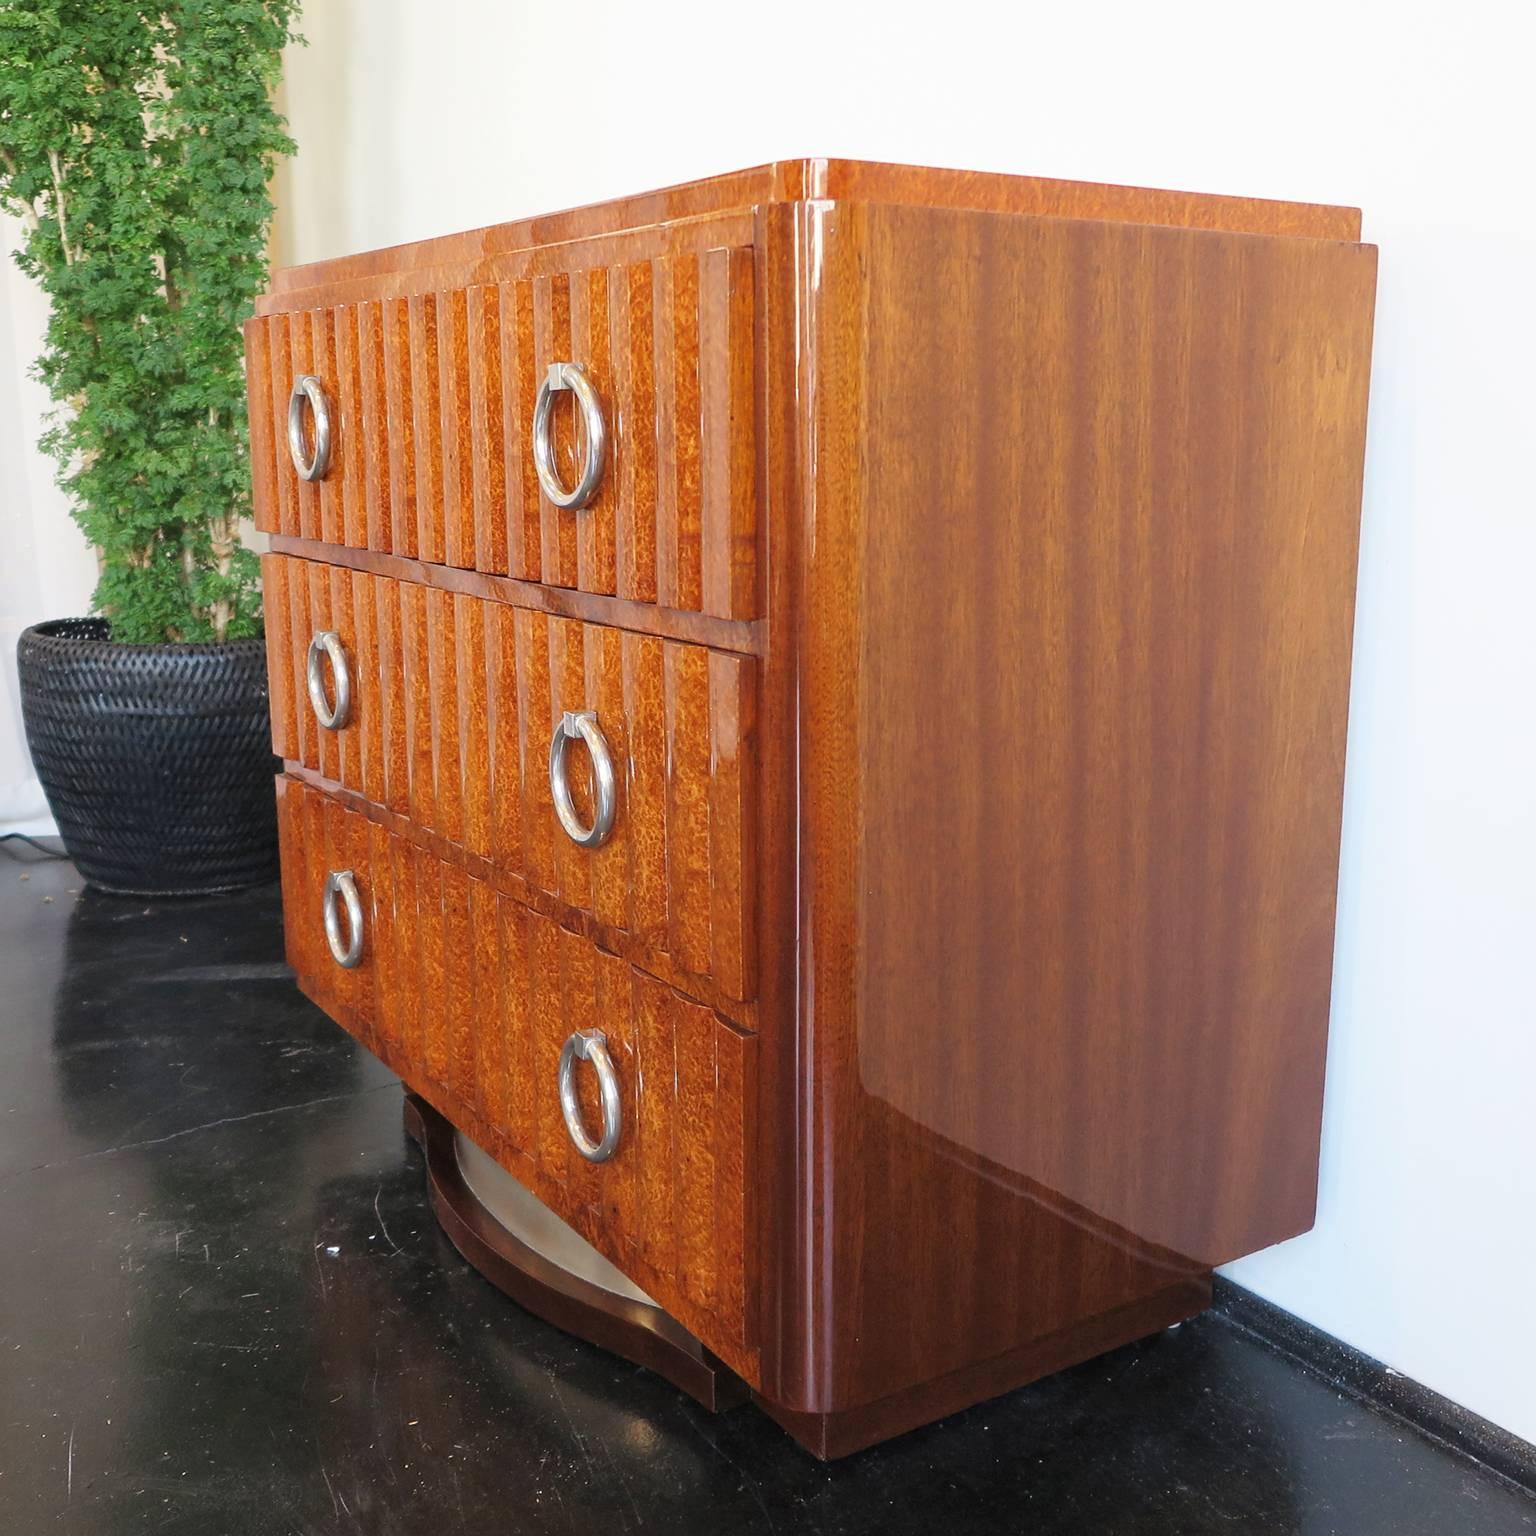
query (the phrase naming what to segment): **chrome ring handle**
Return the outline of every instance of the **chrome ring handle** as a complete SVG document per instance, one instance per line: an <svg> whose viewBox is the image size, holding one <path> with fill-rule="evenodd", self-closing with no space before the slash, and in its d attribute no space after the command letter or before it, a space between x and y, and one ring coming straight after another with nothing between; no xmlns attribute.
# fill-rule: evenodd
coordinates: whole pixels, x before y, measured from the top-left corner
<svg viewBox="0 0 1536 1536"><path fill-rule="evenodd" d="M555 506L563 508L581 508L589 503L597 491L605 466L607 435L600 399L583 364L559 362L551 364L537 394L533 425L533 446L536 471L544 494ZM550 427L555 394L565 390L573 391L580 410L586 441L586 455L580 478L574 489L567 491L561 483L554 464Z"/></svg>
<svg viewBox="0 0 1536 1536"><path fill-rule="evenodd" d="M345 647L335 631L323 630L315 633L309 645L307 660L307 683L309 699L318 722L322 728L333 731L342 729L350 719L351 691L350 671ZM334 703L327 698L323 664L328 658L334 682Z"/></svg>
<svg viewBox="0 0 1536 1536"><path fill-rule="evenodd" d="M355 969L361 961L364 941L362 908L355 878L351 869L329 872L323 898L323 915L326 938L332 957L339 966L345 969ZM343 945L337 901L338 895L346 911L348 937Z"/></svg>
<svg viewBox="0 0 1536 1536"><path fill-rule="evenodd" d="M556 724L551 741L549 757L549 780L556 814L565 832L579 847L599 848L611 835L616 811L616 781L612 755L593 711L566 712ZM592 762L596 807L591 827L583 826L571 798L567 769L567 749L570 742L579 738L586 744Z"/></svg>
<svg viewBox="0 0 1536 1536"><path fill-rule="evenodd" d="M621 1104L617 1075L607 1048L605 1034L599 1030L578 1030L567 1039L562 1050L559 1065L559 1093L562 1113L569 1136L582 1156L593 1163L607 1161L617 1148L621 1130ZM575 1083L575 1064L577 1060L591 1060L598 1074L603 1120L602 1138L594 1142L585 1129Z"/></svg>
<svg viewBox="0 0 1536 1536"><path fill-rule="evenodd" d="M288 411L287 432L290 455L299 477L306 481L316 481L326 474L330 464L332 440L329 401L321 380L316 375L306 374L296 379L290 395ZM307 401L314 419L314 438L312 451L307 443L304 427L304 406Z"/></svg>

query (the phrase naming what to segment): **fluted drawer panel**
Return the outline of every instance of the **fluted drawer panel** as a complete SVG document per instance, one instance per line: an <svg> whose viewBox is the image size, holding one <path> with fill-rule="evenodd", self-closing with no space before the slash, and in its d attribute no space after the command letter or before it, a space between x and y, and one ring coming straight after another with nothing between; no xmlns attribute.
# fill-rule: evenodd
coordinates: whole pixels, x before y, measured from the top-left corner
<svg viewBox="0 0 1536 1536"><path fill-rule="evenodd" d="M747 1250L756 1039L633 965L293 779L279 780L288 956L308 993L724 1358L744 1366L748 1340ZM561 1116L557 1067L562 1046L575 1030L602 1030L621 1091L621 1128L617 1149L607 1162L591 1164L578 1153ZM326 947L320 903L329 871L352 870L366 916L363 960L354 971L338 967ZM595 1071L583 1065L576 1077L587 1128L597 1135L602 1119Z"/></svg>
<svg viewBox="0 0 1536 1536"><path fill-rule="evenodd" d="M735 619L759 616L753 257L749 247L676 252L643 261L565 270L551 268L495 282L259 317L246 326L257 524L265 529ZM581 509L560 509L543 494L534 466L533 423L537 391L554 362L581 363L600 397L609 442L606 468L594 498ZM319 377L331 402L335 441L329 473L314 483L300 481L289 454L285 419L292 382L306 371ZM575 485L586 446L572 395L559 393L552 408L551 445L562 484Z"/></svg>
<svg viewBox="0 0 1536 1536"><path fill-rule="evenodd" d="M509 872L562 905L585 913L688 974L712 978L731 999L755 996L753 800L757 689L754 659L316 562L270 554L264 558L276 751ZM554 725L568 712L591 712L611 754L618 789L613 832L600 848L581 848L561 828L551 793L549 754ZM326 629L341 636L351 674L352 718L334 732L319 727L307 693L306 660L311 636ZM577 814L587 826L594 816L590 759L583 745L567 749L568 777Z"/></svg>
<svg viewBox="0 0 1536 1536"><path fill-rule="evenodd" d="M392 909L381 920L376 909L380 897L374 867L389 839L382 830L294 780L278 778L278 812L286 958L315 1001L346 1023L366 1046L374 1047L381 935L392 932ZM324 895L329 875L345 871L354 876L363 913L363 953L357 967L348 970L336 963L329 949L324 926Z"/></svg>
<svg viewBox="0 0 1536 1536"><path fill-rule="evenodd" d="M524 867L531 883L613 927L633 933L690 972L713 976L732 997L748 997L754 980L749 935L752 861L746 813L753 765L755 671L752 659L518 609L513 622L521 760ZM611 754L620 786L613 835L598 849L582 849L567 836L555 817L547 761L553 725L567 711L591 711ZM578 816L588 826L594 815L585 748L568 750L569 779Z"/></svg>

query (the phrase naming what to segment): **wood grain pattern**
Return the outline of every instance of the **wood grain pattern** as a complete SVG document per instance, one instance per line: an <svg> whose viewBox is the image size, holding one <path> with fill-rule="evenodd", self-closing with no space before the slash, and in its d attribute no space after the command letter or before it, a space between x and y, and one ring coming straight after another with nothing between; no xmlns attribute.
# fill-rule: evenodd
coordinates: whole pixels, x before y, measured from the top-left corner
<svg viewBox="0 0 1536 1536"><path fill-rule="evenodd" d="M386 443L370 445L370 451L386 453L390 494L390 550L397 555L414 559L418 552L416 438L415 434L416 412L413 395L411 323L409 306L404 298L392 297L382 301L382 353L384 362Z"/></svg>
<svg viewBox="0 0 1536 1536"><path fill-rule="evenodd" d="M265 413L262 407L269 405L270 414L260 428L253 426L253 440L265 438L271 445L273 473L271 503L273 508L270 526L275 531L294 536L301 532L298 504L298 477L291 460L286 434L286 425L289 396L297 374L291 341L290 317L284 313L264 322L267 332L267 390L264 396L253 394L249 413L252 419Z"/></svg>
<svg viewBox="0 0 1536 1536"><path fill-rule="evenodd" d="M754 1039L647 974L471 878L463 869L402 846L375 824L292 778L280 782L291 959L305 989L405 1079L647 1290L733 1368L755 1373L750 1278L747 1269L755 1060ZM581 1027L604 1029L621 1087L624 1127L615 1157L599 1167L576 1155L560 1114L556 1071L563 1041ZM363 962L344 972L326 952L319 902L327 870L352 868L368 914ZM600 1114L594 1075L584 1068L579 1083L584 1112L595 1131ZM399 871L415 858L415 898ZM400 1019L413 1006L420 1024L414 1032Z"/></svg>
<svg viewBox="0 0 1536 1536"><path fill-rule="evenodd" d="M293 376L315 375L324 363L317 356L317 348L323 350L326 338L319 322L319 312L298 311L288 316L289 342ZM290 460L290 471L297 487L298 532L306 538L322 539L321 498L322 486L318 481L300 479ZM284 414L279 420L286 418L286 394L285 390Z"/></svg>
<svg viewBox="0 0 1536 1536"><path fill-rule="evenodd" d="M526 277L500 286L503 413L503 461L506 490L508 566L510 576L529 582L538 582L542 574L542 546L541 497L532 456L533 435L532 420L539 380L536 370L533 282Z"/></svg>
<svg viewBox="0 0 1536 1536"><path fill-rule="evenodd" d="M615 406L612 383L609 271L605 266L574 274L570 286L571 360L583 364L589 375L606 389L605 417L614 422L615 442L605 474L594 496L575 519L577 546L577 576L574 584L583 591L612 594L616 589L615 505L622 478L615 472L613 460L618 456L617 428L621 425Z"/></svg>
<svg viewBox="0 0 1536 1536"><path fill-rule="evenodd" d="M353 403L346 398L345 384L339 368L336 329L337 312L328 307L310 312L310 361L308 370L320 378L328 399L332 429L331 463L327 473L315 482L307 482L301 489L301 509L305 491L313 488L312 502L317 509L319 536L326 543L342 543L344 536L342 490L346 477L346 427Z"/></svg>
<svg viewBox="0 0 1536 1536"><path fill-rule="evenodd" d="M313 629L335 628L348 655L354 701L351 721L339 731L319 730L305 694L310 730L299 750L282 755L374 802L408 814L419 828L516 874L563 909L589 913L604 927L639 941L633 955L715 981L732 1000L751 999L756 983L753 795L757 747L755 665L750 658L483 601L472 595L375 576L358 569L270 554L265 558L280 607L296 584L309 592L308 631L287 625L288 643L306 647ZM548 745L557 717L594 709L614 760L619 786L616 828L603 848L582 850L558 826L548 784ZM584 748L571 749L569 777L579 816L592 818L589 766ZM277 662L290 696L304 665Z"/></svg>
<svg viewBox="0 0 1536 1536"><path fill-rule="evenodd" d="M436 297L439 332L442 473L444 506L444 560L450 565L471 567L476 564L477 542L468 330L467 292L460 289L440 292Z"/></svg>
<svg viewBox="0 0 1536 1536"><path fill-rule="evenodd" d="M469 448L474 546L473 564L482 571L504 574L508 571L508 518L505 511L508 488L505 453L500 290L492 285L481 285L469 289L466 296L466 364L468 377L471 442Z"/></svg>
<svg viewBox="0 0 1536 1536"><path fill-rule="evenodd" d="M815 359L799 530L800 900L811 1067L798 1095L807 1136L837 1152L809 1168L797 1202L815 1234L805 1254L812 1315L826 1320L807 1393L828 1407L869 1403L1134 1298L1170 1267L1198 1271L1307 1228L1312 1219L1328 998L1374 256L1368 248L905 208L839 206L807 211L802 246L818 263L809 344Z"/></svg>
<svg viewBox="0 0 1536 1536"><path fill-rule="evenodd" d="M270 406L272 395L271 322L252 317L243 326L252 484L252 516L255 527L263 533L274 533L278 527L275 478L275 418Z"/></svg>
<svg viewBox="0 0 1536 1536"><path fill-rule="evenodd" d="M334 467L327 479L331 484L331 526L335 531L328 541L366 548L368 535L364 457L368 442L362 400L362 364L358 306L339 306L332 312L331 327L335 350L335 442L333 446Z"/></svg>
<svg viewBox="0 0 1536 1536"><path fill-rule="evenodd" d="M610 267L610 304L612 375L611 387L616 420L627 427L616 440L613 476L616 497L615 536L616 590L621 597L642 602L657 600L656 571L657 439L656 432L654 280L650 262Z"/></svg>
<svg viewBox="0 0 1536 1536"><path fill-rule="evenodd" d="M329 548L368 549L445 565L732 620L754 620L760 613L756 465L753 434L755 321L752 249L738 246L686 250L658 258L553 271L503 284L431 289L252 321L252 367L317 372L332 402L335 434L331 469L318 482L293 482L297 524L272 526ZM558 508L542 494L533 465L532 417L539 385L555 360L582 363L600 394L609 436L609 461L595 498L580 510ZM552 413L554 457L564 484L575 484L585 447L573 398L562 393ZM267 391L252 389L256 440L268 445L283 430L288 388L272 374ZM292 352L270 361L279 331Z"/></svg>
<svg viewBox="0 0 1536 1536"><path fill-rule="evenodd" d="M1182 192L960 170L821 158L781 161L638 195L468 232L292 268L274 274L270 292L259 304L260 314L293 307L312 291L352 283L379 288L395 273L465 265L487 265L510 256L613 235L718 220L730 213L813 200L869 201L1064 219L1096 220L1351 242L1360 238L1358 209L1293 202Z"/></svg>
<svg viewBox="0 0 1536 1536"><path fill-rule="evenodd" d="M391 462L394 456L390 450L388 392L385 340L385 314L383 305L375 300L360 303L357 316L359 387L359 425L360 451L363 462L364 544L370 550L387 551L393 547Z"/></svg>
<svg viewBox="0 0 1536 1536"><path fill-rule="evenodd" d="M412 441L415 466L416 550L423 560L443 564L446 557L444 482L437 294L431 292L414 294L407 300L410 394L412 409Z"/></svg>
<svg viewBox="0 0 1536 1536"><path fill-rule="evenodd" d="M1306 1228L1315 1198L1375 257L1350 210L830 161L803 161L283 275L248 334L256 502L274 533L267 596L289 954L306 990L729 1363L803 1444L835 1456L1188 1315L1206 1300L1210 1267ZM538 492L530 420L543 369L557 357L586 364L612 428L612 461L591 507L562 513ZM339 519L300 497L279 433L292 371L332 353L367 438L358 522L344 406ZM578 849L553 817L546 758L556 718L594 710L620 773L619 817L603 849ZM600 1169L574 1153L552 1089L561 1042L576 1028L603 1028L620 1073L626 1135ZM317 731L304 691L303 650L322 623L345 628L366 703L340 741ZM370 940L361 975L333 976L315 894L338 858L366 868ZM568 399L556 408L555 453L569 484L581 445ZM578 814L591 812L584 750L569 753ZM580 1103L595 1126L596 1084L582 1071Z"/></svg>
<svg viewBox="0 0 1536 1536"><path fill-rule="evenodd" d="M762 654L766 648L767 625L761 620L732 620L613 597L432 564L385 553L331 546L278 534L270 541L271 550L299 558L340 564L428 587L458 592L561 616L643 632L691 643L748 654Z"/></svg>
<svg viewBox="0 0 1536 1536"><path fill-rule="evenodd" d="M292 660L291 623L288 584L291 563L280 556L265 554L261 559L263 604L273 751L279 758L295 760L300 758L296 722L295 676Z"/></svg>
<svg viewBox="0 0 1536 1536"><path fill-rule="evenodd" d="M533 285L533 370L536 389L543 382L553 362L572 360L570 274L564 272L535 278ZM577 551L578 513L555 506L540 490L538 503L540 530L540 568L542 581L572 588L578 584ZM580 444L574 398L569 392L562 392L553 404L550 432L553 462L563 486L574 486L580 473ZM525 444L531 456L533 440L531 430Z"/></svg>

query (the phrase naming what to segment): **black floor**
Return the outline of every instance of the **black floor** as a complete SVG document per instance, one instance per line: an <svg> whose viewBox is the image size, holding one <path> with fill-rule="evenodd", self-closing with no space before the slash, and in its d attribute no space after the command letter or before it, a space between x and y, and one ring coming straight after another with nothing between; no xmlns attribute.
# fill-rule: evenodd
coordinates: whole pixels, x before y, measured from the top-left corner
<svg viewBox="0 0 1536 1536"><path fill-rule="evenodd" d="M396 1083L300 996L282 968L276 890L196 903L148 903L83 894L69 865L20 865L0 856L0 1531L278 1536L294 1533L754 1532L1303 1533L1536 1533L1536 1499L1300 1370L1212 1315L830 1468L815 1463L750 1407L713 1419L659 1380L530 1318L469 1270L439 1233L426 1207L419 1156L402 1135Z"/></svg>

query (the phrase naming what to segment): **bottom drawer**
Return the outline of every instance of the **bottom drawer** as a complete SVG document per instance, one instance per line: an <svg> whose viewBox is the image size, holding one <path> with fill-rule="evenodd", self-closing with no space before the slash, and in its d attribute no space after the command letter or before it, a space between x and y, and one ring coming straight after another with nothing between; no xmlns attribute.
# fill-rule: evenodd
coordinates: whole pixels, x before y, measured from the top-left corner
<svg viewBox="0 0 1536 1536"><path fill-rule="evenodd" d="M752 1119L755 1102L755 1038L655 978L295 779L278 779L287 953L305 991L737 1371L755 1378L748 1302ZM580 1115L573 1130L560 1103L561 1062L567 1043L601 1031L608 1061L572 1054L570 1077ZM592 1162L577 1149L576 1133L597 1144L609 1129L598 1079L610 1071L618 1134L606 1159Z"/></svg>

